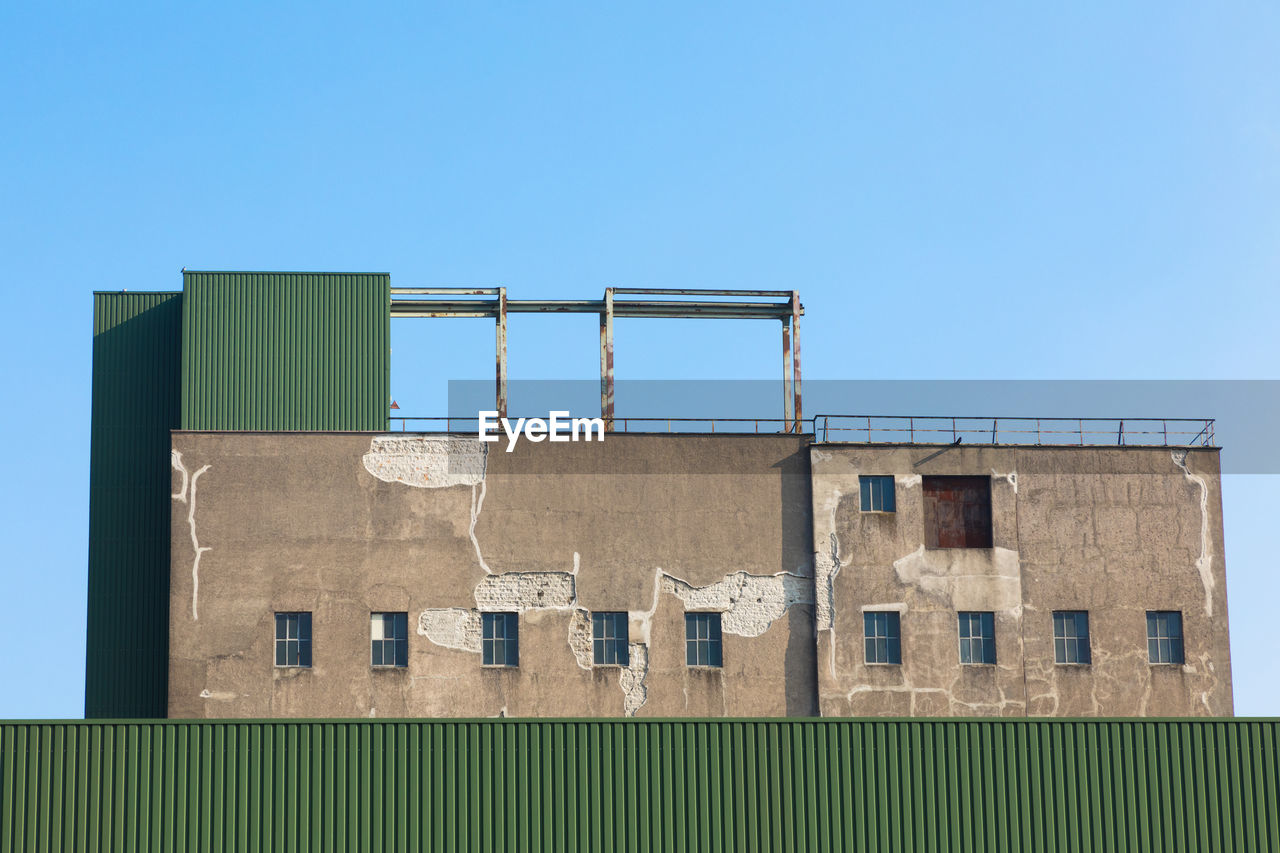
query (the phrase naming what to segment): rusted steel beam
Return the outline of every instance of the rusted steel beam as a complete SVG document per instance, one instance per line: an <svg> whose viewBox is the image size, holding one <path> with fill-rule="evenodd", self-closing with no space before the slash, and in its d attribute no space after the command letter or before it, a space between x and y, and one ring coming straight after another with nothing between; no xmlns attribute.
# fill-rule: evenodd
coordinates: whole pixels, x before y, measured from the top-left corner
<svg viewBox="0 0 1280 853"><path fill-rule="evenodd" d="M790 323L790 316L782 318L783 377L784 383L783 391L785 432L793 432L793 401L792 358Z"/></svg>
<svg viewBox="0 0 1280 853"><path fill-rule="evenodd" d="M391 316L395 318L473 318L490 319L496 315L491 311L438 311L416 310L414 311L392 311Z"/></svg>
<svg viewBox="0 0 1280 853"><path fill-rule="evenodd" d="M438 316L495 317L499 306L497 300L480 299L470 300L435 300L415 299L413 300L392 300L390 304L390 312L392 316Z"/></svg>
<svg viewBox="0 0 1280 853"><path fill-rule="evenodd" d="M794 401L795 432L801 432L801 423L803 419L802 406L801 372L800 317L803 311L799 301L798 292L793 290L791 294L791 313L793 361Z"/></svg>
<svg viewBox="0 0 1280 853"><path fill-rule="evenodd" d="M614 397L613 292L612 288L605 288L604 309L600 315L601 394L601 416L605 423L605 431L613 431Z"/></svg>
<svg viewBox="0 0 1280 853"><path fill-rule="evenodd" d="M696 289L644 288L614 288L615 295L619 294L636 295L650 294L663 295L717 295L740 296L773 297L785 298L789 296L790 291L754 290L732 290Z"/></svg>
<svg viewBox="0 0 1280 853"><path fill-rule="evenodd" d="M500 418L507 416L507 302L506 288L501 286L498 295L498 311L495 324L496 332L496 409Z"/></svg>
<svg viewBox="0 0 1280 853"><path fill-rule="evenodd" d="M431 287L393 287L389 289L393 296L400 294L423 295L496 295L502 288Z"/></svg>
<svg viewBox="0 0 1280 853"><path fill-rule="evenodd" d="M682 302L645 300L641 301L614 301L613 315L617 317L715 319L779 319L793 315L793 307L786 303L752 302ZM499 309L498 299L392 299L391 314L398 317L433 316L496 317ZM601 300L513 300L507 299L507 313L600 313L605 309Z"/></svg>

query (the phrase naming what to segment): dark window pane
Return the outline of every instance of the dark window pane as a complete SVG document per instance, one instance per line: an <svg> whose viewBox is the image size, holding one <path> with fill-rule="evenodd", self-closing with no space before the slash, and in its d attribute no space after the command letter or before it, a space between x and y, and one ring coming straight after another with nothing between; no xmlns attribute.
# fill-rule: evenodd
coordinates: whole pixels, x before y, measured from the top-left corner
<svg viewBox="0 0 1280 853"><path fill-rule="evenodd" d="M721 654L721 613L686 613L686 663L691 666L720 666Z"/></svg>
<svg viewBox="0 0 1280 853"><path fill-rule="evenodd" d="M286 647L285 643L281 641L277 641L276 643L275 666L282 666L286 665Z"/></svg>
<svg viewBox="0 0 1280 853"><path fill-rule="evenodd" d="M962 663L995 664L994 614L990 612L960 612L958 618L960 645L960 657Z"/></svg>

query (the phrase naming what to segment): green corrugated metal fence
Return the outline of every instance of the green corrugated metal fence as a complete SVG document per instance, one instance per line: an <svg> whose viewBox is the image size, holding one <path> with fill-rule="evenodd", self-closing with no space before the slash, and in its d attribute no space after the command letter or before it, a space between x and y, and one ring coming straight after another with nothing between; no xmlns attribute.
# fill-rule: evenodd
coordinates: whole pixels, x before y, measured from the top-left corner
<svg viewBox="0 0 1280 853"><path fill-rule="evenodd" d="M0 844L4 850L411 850L603 850L1280 850L1279 720L926 721L519 721L504 721L416 721L12 723L0 727Z"/></svg>
<svg viewBox="0 0 1280 853"><path fill-rule="evenodd" d="M170 429L178 427L180 408L179 379L181 324L181 293L96 293L94 299L87 624L85 712L88 717L164 717L166 712L169 572Z"/></svg>
<svg viewBox="0 0 1280 853"><path fill-rule="evenodd" d="M389 416L390 282L389 274L349 273L184 272L181 428L195 430L386 430Z"/></svg>

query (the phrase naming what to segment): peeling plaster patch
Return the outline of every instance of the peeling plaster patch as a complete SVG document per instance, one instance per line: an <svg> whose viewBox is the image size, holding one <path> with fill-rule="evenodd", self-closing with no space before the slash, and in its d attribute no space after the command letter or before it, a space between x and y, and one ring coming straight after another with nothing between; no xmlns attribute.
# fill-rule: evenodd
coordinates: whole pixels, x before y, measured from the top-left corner
<svg viewBox="0 0 1280 853"><path fill-rule="evenodd" d="M771 576L750 575L744 572L737 572L727 576L722 580L705 587L694 587L684 581L668 576L663 579L662 590L682 599L687 608L718 610L722 612L722 628L724 632L746 637L760 636L794 604L814 604L812 589L808 579L785 573Z"/></svg>
<svg viewBox="0 0 1280 853"><path fill-rule="evenodd" d="M874 612L893 611L902 614L908 611L907 603L899 602L889 603L865 605L861 607L861 612Z"/></svg>
<svg viewBox="0 0 1280 853"><path fill-rule="evenodd" d="M993 573L964 572L964 561L982 559L959 548L927 551L923 543L915 550L892 563L899 582L946 601L955 610L996 610L1021 615L1021 571L1017 552L1006 548L991 548Z"/></svg>
<svg viewBox="0 0 1280 853"><path fill-rule="evenodd" d="M459 608L426 609L419 616L418 634L425 636L432 642L440 646L469 652L478 653L482 650L481 639L482 635L481 620L478 611Z"/></svg>
<svg viewBox="0 0 1280 853"><path fill-rule="evenodd" d="M578 575L580 566L580 555L578 552L574 552L573 557L573 568L572 573L575 577Z"/></svg>
<svg viewBox="0 0 1280 853"><path fill-rule="evenodd" d="M576 587L574 575L563 572L511 572L502 574L490 575L477 584L474 593L478 608L483 611L511 611L520 612L537 609L568 609L576 603Z"/></svg>
<svg viewBox="0 0 1280 853"><path fill-rule="evenodd" d="M575 609L571 616L568 631L568 642L579 667L587 671L591 671L593 663L592 634L592 627L588 612L582 609Z"/></svg>
<svg viewBox="0 0 1280 853"><path fill-rule="evenodd" d="M1016 471L1011 471L1005 474L1001 474L994 469L991 469L992 478L998 480L1002 479L1008 482L1012 487L1016 496L1018 490L1017 475Z"/></svg>
<svg viewBox="0 0 1280 853"><path fill-rule="evenodd" d="M619 671L619 682L624 694L624 715L632 718L647 700L647 688L645 684L649 668L647 644L630 643L628 647L629 653L629 665Z"/></svg>
<svg viewBox="0 0 1280 853"><path fill-rule="evenodd" d="M193 620L198 620L199 561L203 553L212 548L199 546L195 520L197 479L211 467L208 463L189 475L183 462L181 452L171 449L171 466L181 473L183 478L181 492L170 496L188 505L188 521L193 550L192 575L193 582L192 601L192 612Z"/></svg>
<svg viewBox="0 0 1280 853"><path fill-rule="evenodd" d="M1201 533L1201 552L1195 563L1205 592L1205 616L1213 616L1213 602L1212 595L1215 584L1211 569L1210 540L1210 527L1208 503L1209 487L1204 477L1192 473L1186 463L1187 450L1180 454L1175 450L1171 455L1175 465L1181 469L1188 480L1200 487Z"/></svg>
<svg viewBox="0 0 1280 853"><path fill-rule="evenodd" d="M838 538L833 531L829 536L830 546L829 554L815 553L814 565L815 569L815 588L817 592L815 623L817 630L834 630L834 582L841 569Z"/></svg>
<svg viewBox="0 0 1280 853"><path fill-rule="evenodd" d="M905 488L919 487L922 483L922 475L918 474L912 474L914 475L902 476L896 481Z"/></svg>
<svg viewBox="0 0 1280 853"><path fill-rule="evenodd" d="M453 436L424 437L420 436L374 436L371 441L370 449L362 458L365 469L376 478L385 482L395 482L419 488L440 488L461 485L473 486L483 482L486 470L487 446L478 440Z"/></svg>
<svg viewBox="0 0 1280 853"><path fill-rule="evenodd" d="M212 691L205 689L199 694L199 698L206 699L212 699L222 701L228 701L233 700L237 697L236 693L229 691Z"/></svg>

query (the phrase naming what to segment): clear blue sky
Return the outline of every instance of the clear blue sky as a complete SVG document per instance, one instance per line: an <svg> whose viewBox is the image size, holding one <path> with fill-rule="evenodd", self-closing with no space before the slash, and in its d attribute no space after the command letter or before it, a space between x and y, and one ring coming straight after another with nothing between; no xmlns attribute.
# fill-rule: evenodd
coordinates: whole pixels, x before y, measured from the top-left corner
<svg viewBox="0 0 1280 853"><path fill-rule="evenodd" d="M1277 379L1280 235L1280 10L1273 4L1005 4L888 12L884 4L733 4L384 4L343 10L322 4L4 4L0 11L0 227L3 400L3 592L0 609L0 718L82 714L92 289L178 289L180 268L382 270L402 285L507 284L513 297L596 297L604 286L798 288L803 295L805 377L829 379ZM1280 714L1274 604L1280 597L1274 545L1276 477L1235 476L1224 481L1234 672L1239 714ZM618 329L622 378L775 378L776 326L655 323ZM395 331L395 395L421 415L442 412L444 380L491 375L491 328L459 321ZM510 333L513 378L590 378L597 367L593 319L526 318ZM963 330L964 345L937 346L938 330Z"/></svg>

